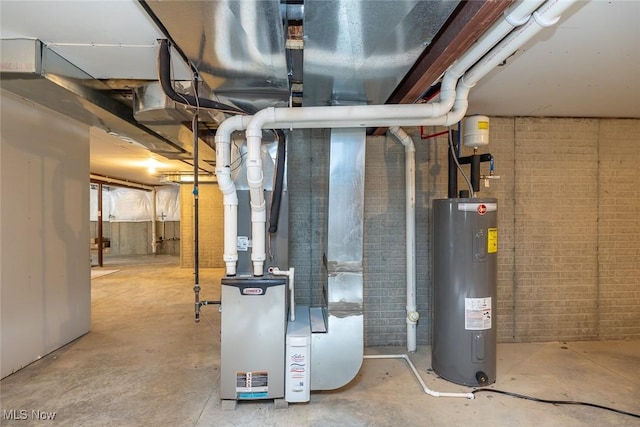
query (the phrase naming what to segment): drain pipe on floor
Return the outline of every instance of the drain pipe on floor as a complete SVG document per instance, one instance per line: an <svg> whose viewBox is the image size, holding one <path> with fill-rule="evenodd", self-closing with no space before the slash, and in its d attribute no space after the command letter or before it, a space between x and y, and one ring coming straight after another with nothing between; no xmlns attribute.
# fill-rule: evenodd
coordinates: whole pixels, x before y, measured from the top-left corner
<svg viewBox="0 0 640 427"><path fill-rule="evenodd" d="M420 384L424 392L429 395L435 397L442 397L461 398L474 399L475 395L470 392L466 393L446 392L442 392L431 390L426 384L420 375L415 366L407 354L389 354L387 355L363 355L364 359L404 359Z"/></svg>
<svg viewBox="0 0 640 427"><path fill-rule="evenodd" d="M416 331L419 314L416 307L416 283L415 234L415 146L411 137L402 129L398 127L390 127L389 132L399 140L405 148L405 197L406 201L405 205L406 263L406 295L407 301L406 306L407 318L406 316L407 330L407 351L411 353L415 352L417 347L416 342Z"/></svg>

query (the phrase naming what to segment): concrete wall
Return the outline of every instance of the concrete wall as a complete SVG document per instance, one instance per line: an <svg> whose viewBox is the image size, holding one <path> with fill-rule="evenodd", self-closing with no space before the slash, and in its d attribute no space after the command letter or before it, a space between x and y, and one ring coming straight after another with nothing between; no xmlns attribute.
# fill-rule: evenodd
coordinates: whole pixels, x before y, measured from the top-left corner
<svg viewBox="0 0 640 427"><path fill-rule="evenodd" d="M146 222L105 222L103 224L103 237L110 239L110 247L105 249L105 253L113 255L137 255L152 254L151 235L152 237L152 224L150 221ZM181 226L179 221L158 221L156 224L156 230L158 239L162 238L162 242L158 243L157 248L157 254L180 255L180 232ZM97 222L93 220L90 224L90 236L97 239Z"/></svg>
<svg viewBox="0 0 640 427"><path fill-rule="evenodd" d="M87 127L51 111L2 91L1 96L0 169L1 203L0 210L0 232L1 358L0 375L4 377L89 331L90 325L90 263L88 247L89 237L89 131Z"/></svg>
<svg viewBox="0 0 640 427"><path fill-rule="evenodd" d="M640 215L640 167L640 120L523 118L492 118L489 150L496 159L496 174L502 178L482 190L480 196L499 198L499 238L497 324L499 342L640 338ZM365 340L367 345L404 345L406 337L405 312L404 191L404 148L395 140L385 137L369 137L367 149L365 212ZM295 131L289 145L290 233L290 261L296 268L296 284L300 303L317 302L321 279L326 200L326 143L329 133L323 130ZM409 128L417 147L416 160L417 201L416 208L418 307L421 317L418 327L418 343L427 345L431 340L431 200L446 196L446 136L421 141L418 128ZM424 128L424 134L434 133L442 128ZM465 182L459 177L460 189Z"/></svg>

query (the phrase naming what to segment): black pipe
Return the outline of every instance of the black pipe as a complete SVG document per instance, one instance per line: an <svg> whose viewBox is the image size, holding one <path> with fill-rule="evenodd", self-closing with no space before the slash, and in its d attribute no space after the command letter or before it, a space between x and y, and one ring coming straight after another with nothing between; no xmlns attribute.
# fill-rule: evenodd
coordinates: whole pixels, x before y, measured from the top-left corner
<svg viewBox="0 0 640 427"><path fill-rule="evenodd" d="M174 89L171 82L170 46L167 39L161 40L159 55L159 78L161 86L165 94L171 99L176 102L194 107L199 107L219 110L226 113L243 114L247 113L240 109L205 98L198 97L188 94L177 93Z"/></svg>
<svg viewBox="0 0 640 427"><path fill-rule="evenodd" d="M458 159L459 164L471 164L470 178L471 184L474 192L480 191L480 162L490 162L494 157L489 153L485 153L483 154L474 154L470 156L460 157Z"/></svg>
<svg viewBox="0 0 640 427"><path fill-rule="evenodd" d="M449 139L448 162L448 198L456 198L457 194L458 182L457 183L458 173L457 166L455 160L454 155L456 151L456 145L453 141L453 135L449 134ZM449 131L452 133L456 131Z"/></svg>
<svg viewBox="0 0 640 427"><path fill-rule="evenodd" d="M200 290L199 277L199 173L198 169L199 157L199 143L198 139L199 133L198 117L199 118L198 110L196 110L192 120L193 145L194 165L193 173L194 175L193 179L194 211L194 282L195 310L195 321L197 324L200 320L200 311L201 303L199 297ZM196 96L197 94L197 87L196 89Z"/></svg>
<svg viewBox="0 0 640 427"><path fill-rule="evenodd" d="M480 189L480 155L475 154L471 156L471 165L470 178L472 186L474 192L478 192Z"/></svg>
<svg viewBox="0 0 640 427"><path fill-rule="evenodd" d="M494 157L489 153L483 153L485 154L476 155L480 157L480 162L489 162ZM472 157L474 156L467 156L463 157L459 157L458 160L460 164L468 164L472 162Z"/></svg>
<svg viewBox="0 0 640 427"><path fill-rule="evenodd" d="M279 215L281 204L282 195L284 183L284 178L286 154L286 138L284 132L277 130L278 143L277 156L276 174L273 192L272 193L269 222L269 233L276 233L278 228Z"/></svg>

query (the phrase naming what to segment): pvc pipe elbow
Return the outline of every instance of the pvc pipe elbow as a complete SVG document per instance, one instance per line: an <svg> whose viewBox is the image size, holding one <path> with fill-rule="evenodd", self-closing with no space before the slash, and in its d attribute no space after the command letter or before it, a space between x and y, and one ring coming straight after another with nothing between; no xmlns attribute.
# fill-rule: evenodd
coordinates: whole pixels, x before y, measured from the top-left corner
<svg viewBox="0 0 640 427"><path fill-rule="evenodd" d="M266 125L271 123L275 123L276 111L275 107L268 107L263 109L254 115L251 119L246 127L246 133L247 139L250 137L257 137L262 138L262 130Z"/></svg>
<svg viewBox="0 0 640 427"><path fill-rule="evenodd" d="M545 0L524 0L519 3L515 4L508 9L504 13L504 19L507 23L513 27L517 27L523 25L531 18L532 12L536 10Z"/></svg>
<svg viewBox="0 0 640 427"><path fill-rule="evenodd" d="M561 17L559 15L554 17L545 17L540 13L536 11L532 15L534 20L539 26L543 28L547 28L557 24L559 21Z"/></svg>

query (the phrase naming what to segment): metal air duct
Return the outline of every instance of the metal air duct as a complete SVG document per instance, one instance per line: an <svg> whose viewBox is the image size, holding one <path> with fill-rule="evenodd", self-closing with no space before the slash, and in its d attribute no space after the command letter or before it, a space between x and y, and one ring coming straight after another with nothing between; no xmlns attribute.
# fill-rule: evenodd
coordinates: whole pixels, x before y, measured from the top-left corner
<svg viewBox="0 0 640 427"><path fill-rule="evenodd" d="M106 91L94 89L101 83L47 47L40 40L24 39L1 39L2 62L0 66L0 84L2 88L88 125L97 127L123 139L140 143L153 152L169 158L190 158L190 146L184 142L190 138L179 138L180 128L190 131L179 122L174 123L175 133L171 135L163 135L136 121L130 107L108 95Z"/></svg>
<svg viewBox="0 0 640 427"><path fill-rule="evenodd" d="M363 358L363 238L364 212L364 185L366 133L363 129L335 129L331 130L327 247L326 256L327 284L324 293L326 297L326 333L313 333L311 345L311 390L326 390L339 388L352 380L360 369ZM318 309L312 308L312 318L314 313L318 313Z"/></svg>

